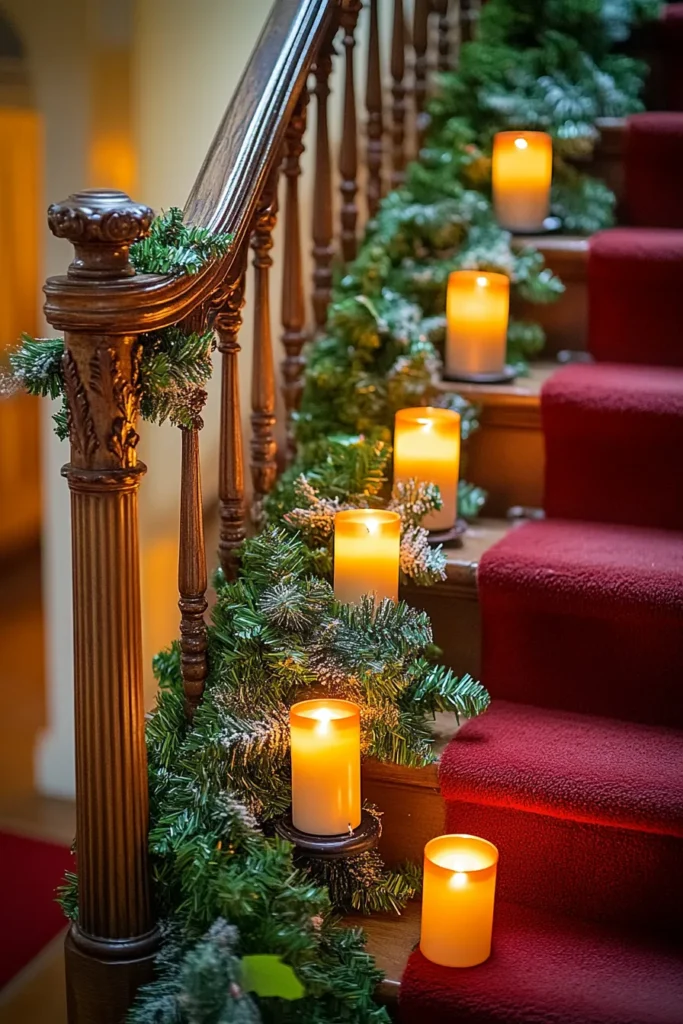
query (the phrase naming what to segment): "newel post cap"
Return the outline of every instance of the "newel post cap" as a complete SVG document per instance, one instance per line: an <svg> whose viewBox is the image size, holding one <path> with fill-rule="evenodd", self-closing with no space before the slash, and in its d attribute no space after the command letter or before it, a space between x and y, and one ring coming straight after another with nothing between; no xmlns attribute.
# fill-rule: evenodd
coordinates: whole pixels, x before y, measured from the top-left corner
<svg viewBox="0 0 683 1024"><path fill-rule="evenodd" d="M131 199L126 193L117 190L95 189L75 193L62 202L51 205L48 210L48 223L53 235L69 240L75 247L75 257L68 269L68 277L104 280L132 276L135 272L128 255L131 244L148 233L154 214L152 209Z"/></svg>

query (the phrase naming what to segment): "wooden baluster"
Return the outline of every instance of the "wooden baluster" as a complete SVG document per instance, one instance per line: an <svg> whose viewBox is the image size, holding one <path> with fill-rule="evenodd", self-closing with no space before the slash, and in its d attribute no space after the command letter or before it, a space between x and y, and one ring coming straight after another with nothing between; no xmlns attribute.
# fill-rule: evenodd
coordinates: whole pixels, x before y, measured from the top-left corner
<svg viewBox="0 0 683 1024"><path fill-rule="evenodd" d="M252 520L257 527L263 522L263 500L273 487L277 471L276 457L277 447L274 434L275 418L275 383L269 293L269 271L273 262L270 252L273 245L272 234L277 220L277 187L279 167L275 167L263 191L256 216L251 242L254 254L253 265L255 273L254 327L251 404L252 408L251 469L253 489Z"/></svg>
<svg viewBox="0 0 683 1024"><path fill-rule="evenodd" d="M451 45L451 26L449 16L449 0L433 0L434 10L438 15L438 62L437 67L440 72L446 72L450 70L451 66L451 59L450 55Z"/></svg>
<svg viewBox="0 0 683 1024"><path fill-rule="evenodd" d="M148 229L153 213L121 192L97 190L79 193L48 209L51 232L74 243L76 255L66 275L48 281L50 323L65 331L64 373L69 411L71 460L64 470L71 492L73 569L76 793L79 888L78 922L71 925L65 944L69 1024L121 1024L139 986L151 979L158 938L151 910L147 853L148 792L143 685L137 491L145 468L136 458L141 346L135 334L112 332L98 312L105 289L109 295L134 272L128 258L128 246Z"/></svg>
<svg viewBox="0 0 683 1024"><path fill-rule="evenodd" d="M222 355L221 407L219 473L220 527L218 552L221 566L228 579L234 579L237 573L237 552L246 535L245 520L243 446L239 381L239 332L242 325L241 311L243 307L248 246L244 244L235 264L235 269L228 284L223 304L213 323L219 338L218 348Z"/></svg>
<svg viewBox="0 0 683 1024"><path fill-rule="evenodd" d="M287 450L287 462L293 458L296 446L293 428L292 414L299 407L303 386L303 374L305 362L301 354L306 338L305 326L305 303L302 267L298 181L301 172L300 159L304 149L302 138L306 128L306 109L308 102L308 92L305 85L285 135L285 156L283 168L286 179L286 192L284 258L282 285L282 317L283 327L282 342L286 355L282 362L283 392L286 410Z"/></svg>
<svg viewBox="0 0 683 1024"><path fill-rule="evenodd" d="M313 305L316 328L321 329L325 324L331 295L332 277L331 263L334 256L332 198L332 181L328 121L328 101L330 93L329 80L331 74L333 47L331 37L322 46L315 65L316 129L315 174L314 181L312 234L313 240Z"/></svg>
<svg viewBox="0 0 683 1024"><path fill-rule="evenodd" d="M367 84L366 90L367 124L367 195L368 215L373 218L376 213L383 192L382 179L383 155L383 103L381 73L380 40L378 18L378 0L370 0L370 27Z"/></svg>
<svg viewBox="0 0 683 1024"><path fill-rule="evenodd" d="M208 670L207 650L208 642L204 615L208 606L206 598L207 580L207 568L204 536L198 425L193 429L182 429L182 454L178 584L180 598L178 603L181 614L180 631L181 666L185 698L186 716L191 719L202 697Z"/></svg>
<svg viewBox="0 0 683 1024"><path fill-rule="evenodd" d="M460 44L473 40L473 31L475 22L477 19L477 11L475 10L473 0L459 0L459 10Z"/></svg>
<svg viewBox="0 0 683 1024"><path fill-rule="evenodd" d="M341 0L340 24L343 30L343 42L345 57L345 79L342 136L339 163L339 170L341 178L340 190L342 199L341 210L341 243L343 259L348 263L355 258L357 249L356 229L358 212L356 201L358 164L357 153L357 124L354 69L355 30L362 5L361 0Z"/></svg>
<svg viewBox="0 0 683 1024"><path fill-rule="evenodd" d="M416 130L418 152L422 145L427 124L427 117L425 109L427 96L427 79L428 59L427 55L429 28L430 0L415 0L413 28L413 45L415 56L415 63L414 68L415 82L414 86L415 94Z"/></svg>
<svg viewBox="0 0 683 1024"><path fill-rule="evenodd" d="M394 9L391 54L392 98L392 166L391 184L394 189L403 183L405 176L404 170L406 162L405 145L406 96L405 81L405 19L402 0L394 0Z"/></svg>

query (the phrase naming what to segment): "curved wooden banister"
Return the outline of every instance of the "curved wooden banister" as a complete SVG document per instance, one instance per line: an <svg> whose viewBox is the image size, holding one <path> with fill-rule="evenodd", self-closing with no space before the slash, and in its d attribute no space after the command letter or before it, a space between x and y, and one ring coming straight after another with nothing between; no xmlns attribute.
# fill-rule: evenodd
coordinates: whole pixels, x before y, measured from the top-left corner
<svg viewBox="0 0 683 1024"><path fill-rule="evenodd" d="M213 293L227 275L243 238L251 227L257 204L270 169L280 159L285 133L318 50L338 13L338 0L277 0L273 8L221 123L187 201L184 212L185 223L233 234L235 241L225 259L190 277L143 275L100 282L95 290L91 283L69 275L50 278L45 285L45 316L57 330L114 331L118 333L139 333L168 326L184 319ZM87 289L88 301L84 306L84 293Z"/></svg>

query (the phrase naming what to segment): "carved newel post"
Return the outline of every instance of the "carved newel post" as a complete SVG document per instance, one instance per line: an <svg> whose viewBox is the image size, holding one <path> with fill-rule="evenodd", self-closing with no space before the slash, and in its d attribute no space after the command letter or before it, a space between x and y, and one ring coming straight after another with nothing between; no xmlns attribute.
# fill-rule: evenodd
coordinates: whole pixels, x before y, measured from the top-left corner
<svg viewBox="0 0 683 1024"><path fill-rule="evenodd" d="M71 492L73 564L77 815L77 854L79 878L79 918L66 939L67 997L70 1024L120 1024L140 984L149 979L158 938L151 913L147 856L148 798L142 675L137 490L145 467L137 461L140 346L125 299L133 293L128 246L148 230L153 213L118 191L87 191L49 208L49 225L54 234L72 241L76 254L66 276L48 280L46 314L52 325L65 331L64 373L69 407L71 462L64 469Z"/></svg>

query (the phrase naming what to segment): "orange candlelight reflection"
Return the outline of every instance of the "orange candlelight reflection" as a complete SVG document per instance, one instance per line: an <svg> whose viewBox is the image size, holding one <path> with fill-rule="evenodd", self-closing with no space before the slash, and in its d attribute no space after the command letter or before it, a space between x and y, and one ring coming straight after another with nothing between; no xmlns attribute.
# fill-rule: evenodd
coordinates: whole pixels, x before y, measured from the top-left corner
<svg viewBox="0 0 683 1024"><path fill-rule="evenodd" d="M498 273L465 270L452 272L449 277L447 299L446 374L453 377L503 373L505 366L509 309L509 277Z"/></svg>
<svg viewBox="0 0 683 1024"><path fill-rule="evenodd" d="M320 835L340 835L358 827L361 821L360 747L360 713L357 705L346 700L321 699L299 702L290 708L292 787L292 818L294 826L302 832Z"/></svg>
<svg viewBox="0 0 683 1024"><path fill-rule="evenodd" d="M336 599L343 603L358 603L364 594L374 594L377 603L386 598L397 601L398 595L401 517L395 512L371 509L358 509L338 512L335 516L334 547L334 591Z"/></svg>
<svg viewBox="0 0 683 1024"><path fill-rule="evenodd" d="M494 136L492 170L493 199L496 216L500 225L511 231L529 232L542 229L549 210L552 169L552 141L550 136L543 132L508 132L499 132Z"/></svg>
<svg viewBox="0 0 683 1024"><path fill-rule="evenodd" d="M484 961L490 956L498 853L496 847L486 840L471 835L455 834L434 838L425 846L422 914L420 948L425 957L434 963L450 967L472 967Z"/></svg>
<svg viewBox="0 0 683 1024"><path fill-rule="evenodd" d="M433 483L439 487L442 500L442 508L426 517L422 525L429 530L448 530L455 524L457 513L457 493L460 452L460 415L454 411L431 407L419 407L397 411L395 418L394 449L394 482L415 479L420 482Z"/></svg>

